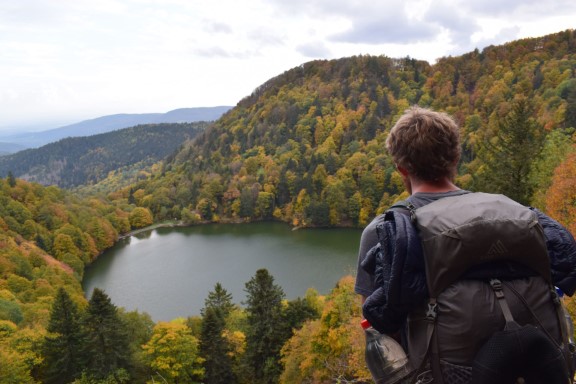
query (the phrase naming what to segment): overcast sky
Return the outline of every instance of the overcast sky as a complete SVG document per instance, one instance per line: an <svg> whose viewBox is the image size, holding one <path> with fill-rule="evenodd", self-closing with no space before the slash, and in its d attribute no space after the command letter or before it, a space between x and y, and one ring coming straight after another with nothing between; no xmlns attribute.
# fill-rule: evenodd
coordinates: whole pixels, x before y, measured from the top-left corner
<svg viewBox="0 0 576 384"><path fill-rule="evenodd" d="M576 0L218 0L0 0L0 130L35 127L47 129L109 114L165 112L178 108L234 105L265 81L293 67L315 59L329 59L365 54L423 59L433 63L439 57L462 54L492 44L499 44L520 38L540 36L576 27Z"/></svg>

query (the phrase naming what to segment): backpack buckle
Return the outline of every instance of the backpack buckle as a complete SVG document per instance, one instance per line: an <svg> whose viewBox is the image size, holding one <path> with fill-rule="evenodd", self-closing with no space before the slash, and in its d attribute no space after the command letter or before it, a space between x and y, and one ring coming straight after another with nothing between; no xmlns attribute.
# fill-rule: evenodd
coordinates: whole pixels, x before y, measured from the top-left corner
<svg viewBox="0 0 576 384"><path fill-rule="evenodd" d="M430 302L428 305L428 308L426 314L426 319L431 322L433 322L436 320L437 316L437 304L434 300L434 302Z"/></svg>
<svg viewBox="0 0 576 384"><path fill-rule="evenodd" d="M489 283L493 290L495 294L498 299L503 298L504 298L504 295L501 281L498 279L491 279Z"/></svg>

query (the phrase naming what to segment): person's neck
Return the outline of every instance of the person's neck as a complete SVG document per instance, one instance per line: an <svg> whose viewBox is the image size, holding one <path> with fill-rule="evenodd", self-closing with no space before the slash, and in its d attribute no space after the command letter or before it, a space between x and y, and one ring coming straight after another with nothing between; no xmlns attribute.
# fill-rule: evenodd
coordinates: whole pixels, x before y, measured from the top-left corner
<svg viewBox="0 0 576 384"><path fill-rule="evenodd" d="M438 182L431 182L415 180L412 180L411 185L412 189L411 194L419 193L441 193L446 192L455 191L460 189L448 179L443 179Z"/></svg>

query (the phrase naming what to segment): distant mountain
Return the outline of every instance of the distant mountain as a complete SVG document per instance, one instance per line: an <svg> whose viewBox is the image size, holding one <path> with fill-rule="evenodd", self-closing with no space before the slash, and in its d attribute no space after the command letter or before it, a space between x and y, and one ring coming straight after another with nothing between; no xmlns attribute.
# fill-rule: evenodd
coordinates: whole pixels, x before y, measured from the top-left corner
<svg viewBox="0 0 576 384"><path fill-rule="evenodd" d="M18 144L0 142L0 156L6 155L20 151L26 149L26 147Z"/></svg>
<svg viewBox="0 0 576 384"><path fill-rule="evenodd" d="M209 123L203 122L179 123L141 125L87 137L78 137L62 139L36 149L27 149L13 154L0 157L0 177L6 177L10 171L15 177L47 185L57 185L63 188L69 188L87 184L94 184L107 177L110 171L138 164L144 167L155 163L178 150L186 141L191 139L204 130Z"/></svg>
<svg viewBox="0 0 576 384"><path fill-rule="evenodd" d="M215 121L233 107L227 106L217 106L215 107L184 108L162 113L132 114L120 114L104 116L57 128L39 132L29 132L20 134L1 137L2 141L6 142L7 148L0 148L0 152L3 151L13 153L18 151L23 146L26 148L36 148L61 139L69 137L84 137L108 132L119 129L145 124L172 123L188 123L202 121ZM10 143L15 147L9 147Z"/></svg>

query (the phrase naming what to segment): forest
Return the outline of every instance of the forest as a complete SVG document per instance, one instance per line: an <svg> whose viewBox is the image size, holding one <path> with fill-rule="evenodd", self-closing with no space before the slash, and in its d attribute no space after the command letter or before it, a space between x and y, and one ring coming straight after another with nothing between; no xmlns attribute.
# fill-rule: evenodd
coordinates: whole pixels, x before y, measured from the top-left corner
<svg viewBox="0 0 576 384"><path fill-rule="evenodd" d="M5 177L10 173L16 177L46 185L55 185L65 189L85 185L93 185L106 178L109 172L125 167L136 166L140 169L158 162L171 153L184 142L193 138L209 124L204 122L194 123L172 123L141 125L86 137L71 137L34 149L29 149L5 156L0 156L0 176Z"/></svg>
<svg viewBox="0 0 576 384"><path fill-rule="evenodd" d="M216 222L283 221L295 227L361 227L405 195L400 177L383 147L388 131L407 107L416 104L452 114L460 125L464 152L456 181L461 188L503 193L524 204L538 207L576 234L576 31L569 31L492 46L457 57L443 57L434 65L408 57L364 56L307 62L268 80L217 121L127 184L120 170L110 171L104 179L82 193L23 180L9 173L0 180L0 383L304 383L367 382L369 377L364 364L359 299L353 292L353 277L345 276L326 297L310 289L304 298L288 301L267 270L258 270L246 285L247 299L243 306L234 306L224 286L217 284L207 297L201 316L154 323L147 314L118 309L104 291L94 290L88 300L80 285L85 267L117 241L119 235L169 219L188 225ZM570 311L576 315L574 301L566 300Z"/></svg>

